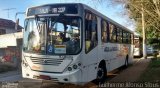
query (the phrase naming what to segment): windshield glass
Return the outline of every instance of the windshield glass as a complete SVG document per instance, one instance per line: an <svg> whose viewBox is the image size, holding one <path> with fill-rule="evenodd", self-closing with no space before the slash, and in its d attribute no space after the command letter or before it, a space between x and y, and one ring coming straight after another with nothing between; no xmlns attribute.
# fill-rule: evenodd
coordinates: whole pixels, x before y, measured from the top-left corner
<svg viewBox="0 0 160 88"><path fill-rule="evenodd" d="M42 18L43 17L36 19L27 19L26 21L26 25L24 33L23 46L23 48L24 52L33 53L45 54L49 55L60 54L76 54L80 51L81 47L81 36L80 38L81 32L81 19L77 17L59 17L57 20L57 17L46 17Z"/></svg>

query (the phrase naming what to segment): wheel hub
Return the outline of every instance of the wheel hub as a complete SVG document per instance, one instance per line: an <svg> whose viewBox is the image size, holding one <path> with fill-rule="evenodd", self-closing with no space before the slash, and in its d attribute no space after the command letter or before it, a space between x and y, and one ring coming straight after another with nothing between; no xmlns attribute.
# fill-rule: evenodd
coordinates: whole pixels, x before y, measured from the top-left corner
<svg viewBox="0 0 160 88"><path fill-rule="evenodd" d="M98 71L97 75L99 76L97 78L101 79L103 77L104 73L103 69L101 68L99 68Z"/></svg>

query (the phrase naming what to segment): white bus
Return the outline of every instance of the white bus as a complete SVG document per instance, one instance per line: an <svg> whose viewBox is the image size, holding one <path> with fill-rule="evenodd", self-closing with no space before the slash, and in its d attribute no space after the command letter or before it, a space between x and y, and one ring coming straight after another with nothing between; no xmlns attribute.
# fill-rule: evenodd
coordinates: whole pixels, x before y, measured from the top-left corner
<svg viewBox="0 0 160 88"><path fill-rule="evenodd" d="M140 35L136 34L134 34L134 57L142 57L143 55L143 51L142 53L143 49L142 42L142 37Z"/></svg>
<svg viewBox="0 0 160 88"><path fill-rule="evenodd" d="M133 53L133 32L124 27L105 16L93 9L85 5L80 3L64 4L50 4L33 7L27 9L26 16L24 34L23 44L22 65L22 72L24 78L52 80L57 82L68 83L85 83L97 78L99 82L104 82L106 77L107 73L121 66L126 65L126 66L130 63L132 63Z"/></svg>

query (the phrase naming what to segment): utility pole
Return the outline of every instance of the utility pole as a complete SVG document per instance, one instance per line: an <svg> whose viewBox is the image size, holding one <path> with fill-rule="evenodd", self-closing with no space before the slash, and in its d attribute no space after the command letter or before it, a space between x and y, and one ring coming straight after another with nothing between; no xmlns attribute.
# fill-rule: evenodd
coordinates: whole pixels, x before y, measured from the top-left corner
<svg viewBox="0 0 160 88"><path fill-rule="evenodd" d="M3 9L3 11L7 11L8 15L8 19L9 17L9 11L11 10L15 10L17 8L6 8L8 9Z"/></svg>
<svg viewBox="0 0 160 88"><path fill-rule="evenodd" d="M17 19L17 15L21 14L25 14L25 12L16 12L15 17L15 21Z"/></svg>
<svg viewBox="0 0 160 88"><path fill-rule="evenodd" d="M18 18L17 20L17 15L21 14L25 14L25 12L16 12L15 17L16 24L15 25L15 30L18 30L19 20Z"/></svg>
<svg viewBox="0 0 160 88"><path fill-rule="evenodd" d="M147 59L146 48L146 40L145 27L145 19L144 21L145 17L144 19L144 13L143 0L141 0L142 10L141 14L142 18L142 27L143 41L143 58L146 59Z"/></svg>

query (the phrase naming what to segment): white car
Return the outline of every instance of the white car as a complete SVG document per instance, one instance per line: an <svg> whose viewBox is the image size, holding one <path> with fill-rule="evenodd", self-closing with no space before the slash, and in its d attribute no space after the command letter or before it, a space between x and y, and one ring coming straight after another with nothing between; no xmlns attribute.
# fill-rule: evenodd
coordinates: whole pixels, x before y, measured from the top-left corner
<svg viewBox="0 0 160 88"><path fill-rule="evenodd" d="M158 50L153 49L153 47L148 47L147 50L147 55L152 55L160 53L158 51Z"/></svg>
<svg viewBox="0 0 160 88"><path fill-rule="evenodd" d="M153 55L154 54L154 50L153 47L148 47L147 50L147 55Z"/></svg>

